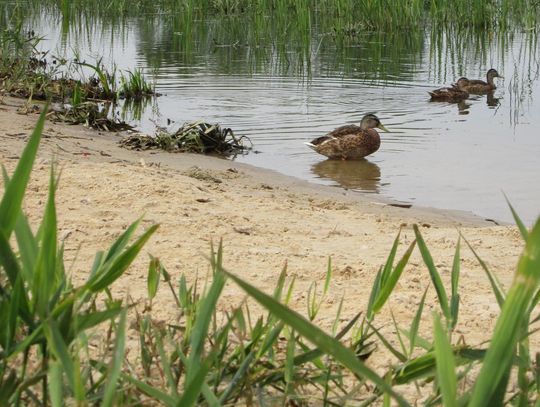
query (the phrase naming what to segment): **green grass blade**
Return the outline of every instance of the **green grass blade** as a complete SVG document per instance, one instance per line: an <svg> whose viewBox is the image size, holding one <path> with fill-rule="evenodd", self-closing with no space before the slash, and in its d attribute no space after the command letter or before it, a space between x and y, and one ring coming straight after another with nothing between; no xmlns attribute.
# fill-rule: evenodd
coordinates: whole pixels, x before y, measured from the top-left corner
<svg viewBox="0 0 540 407"><path fill-rule="evenodd" d="M417 310L415 316L412 321L409 333L409 341L410 345L409 350L409 356L412 355L413 351L416 346L418 332L420 321L424 306L427 293L429 287L426 287Z"/></svg>
<svg viewBox="0 0 540 407"><path fill-rule="evenodd" d="M490 271L485 262L481 259L477 253L468 241L463 237L464 240L471 251L485 272L490 282L493 291L497 301L501 309L505 301L505 294L500 283L495 275Z"/></svg>
<svg viewBox="0 0 540 407"><path fill-rule="evenodd" d="M440 318L436 313L434 316L434 345L436 362L437 380L443 399L443 405L447 407L457 407L456 399L457 391L457 386L456 369L453 351L445 331L441 323Z"/></svg>
<svg viewBox="0 0 540 407"><path fill-rule="evenodd" d="M506 194L504 194L505 198L510 209L515 222L517 226L524 241L527 241L529 233L528 229L526 227L517 213L511 204Z"/></svg>
<svg viewBox="0 0 540 407"><path fill-rule="evenodd" d="M35 263L38 256L38 243L32 232L26 217L22 212L20 212L14 229L21 260L22 268L21 270L24 274L25 281L31 281L33 278L33 272L35 268Z"/></svg>
<svg viewBox="0 0 540 407"><path fill-rule="evenodd" d="M102 311L97 311L84 314L79 314L77 318L73 327L74 335L78 335L80 333L84 331L100 324L105 321L114 319L122 310L121 305L114 305Z"/></svg>
<svg viewBox="0 0 540 407"><path fill-rule="evenodd" d="M177 405L177 399L165 393L151 385L150 385L135 378L130 375L122 373L122 378L136 386L138 390L139 390L148 396L157 401L168 407L172 407Z"/></svg>
<svg viewBox="0 0 540 407"><path fill-rule="evenodd" d="M63 400L64 400L62 387L63 383L62 372L63 374L62 365L59 361L53 361L49 361L48 378L49 395L52 407L60 407L64 406Z"/></svg>
<svg viewBox="0 0 540 407"><path fill-rule="evenodd" d="M368 302L366 315L369 321L373 320L374 315L373 308L374 304L378 297L381 289L381 285L382 267L380 267L377 273L373 283Z"/></svg>
<svg viewBox="0 0 540 407"><path fill-rule="evenodd" d="M199 362L196 368L196 372L187 383L184 389L184 392L181 398L177 401L176 406L179 407L190 407L196 404L203 387L205 383L205 379L207 374L210 369L211 365L211 361L216 355L210 355L201 362ZM191 365L191 369L189 370L194 370L195 366Z"/></svg>
<svg viewBox="0 0 540 407"><path fill-rule="evenodd" d="M220 245L215 265L216 272L209 290L205 298L201 300L199 312L197 314L196 319L191 334L190 349L190 353L187 365L193 368L186 373L186 383L190 382L192 377L197 371L196 367L202 362L202 357L207 334L208 330L216 305L225 283L225 275L218 270L221 270L222 246Z"/></svg>
<svg viewBox="0 0 540 407"><path fill-rule="evenodd" d="M63 370L65 374L76 401L81 402L84 400L84 391L80 379L80 373L77 368L77 365L68 350L68 344L66 344L55 322L49 319L43 326L48 345L58 361L61 362Z"/></svg>
<svg viewBox="0 0 540 407"><path fill-rule="evenodd" d="M57 184L54 177L54 171L51 166L48 198L42 223L40 228L42 237L37 259L36 264L36 268L33 277L32 290L34 305L34 309L39 316L45 317L49 311L49 302L57 288L58 281L56 277L57 267L57 222L55 202L55 192Z"/></svg>
<svg viewBox="0 0 540 407"><path fill-rule="evenodd" d="M160 270L161 268L161 264L158 258L150 256L151 260L149 265L147 279L147 290L149 299L153 299L157 293L157 291L161 274Z"/></svg>
<svg viewBox="0 0 540 407"><path fill-rule="evenodd" d="M385 263L381 276L381 286L384 286L386 282L390 275L391 269L392 271L394 261L397 251L399 244L399 240L401 232L401 229L400 229L394 241L390 252Z"/></svg>
<svg viewBox="0 0 540 407"><path fill-rule="evenodd" d="M453 329L456 325L458 320L459 310L459 302L460 298L459 293L460 260L460 242L462 238L458 237L453 262L451 274L451 300L450 305L451 321L450 325Z"/></svg>
<svg viewBox="0 0 540 407"><path fill-rule="evenodd" d="M530 233L524 250L519 260L517 271L512 285L505 300L493 334L491 343L476 381L471 399L470 406L474 407L486 405L486 401L493 402L492 396L497 391L504 377L509 371L512 359L516 351L516 346L522 332L523 321L529 317L528 311L532 299L540 284L540 220L538 220Z"/></svg>
<svg viewBox="0 0 540 407"><path fill-rule="evenodd" d="M325 353L321 350L317 348L308 351L295 357L295 362L294 360L295 365L299 365L304 364L317 358L323 355ZM361 313L358 313L335 337L336 341L342 339L345 335L351 329L361 316Z"/></svg>
<svg viewBox="0 0 540 407"><path fill-rule="evenodd" d="M0 262L7 276L10 283L15 290L18 284L23 285L22 276L17 258L11 247L10 243L6 239L4 235L0 231ZM33 319L30 308L28 297L27 290L23 289L19 303L19 308L18 312L20 317L31 327L33 324Z"/></svg>
<svg viewBox="0 0 540 407"><path fill-rule="evenodd" d="M226 389L224 390L219 399L219 403L223 404L227 403L228 399L233 393L236 387L244 384L243 380L248 372L249 368L254 360L256 355L255 351L251 351L245 358L242 363L238 369L235 373Z"/></svg>
<svg viewBox="0 0 540 407"><path fill-rule="evenodd" d="M144 233L129 247L113 260L108 267L104 267L97 271L96 274L91 277L87 283L88 286L91 291L96 292L108 287L118 278L122 275L136 257L142 248L157 229L159 225L153 225Z"/></svg>
<svg viewBox="0 0 540 407"><path fill-rule="evenodd" d="M436 268L432 257L419 230L418 226L414 225L413 227L421 254L424 261L428 269L430 276L435 288L438 298L441 309L446 319L451 320L450 309L447 295L439 273Z"/></svg>
<svg viewBox="0 0 540 407"><path fill-rule="evenodd" d="M122 250L126 247L130 239L139 225L142 219L140 217L128 227L117 239L111 246L103 258L103 262L106 262L119 255Z"/></svg>
<svg viewBox="0 0 540 407"><path fill-rule="evenodd" d="M35 128L26 145L16 168L11 179L17 182L10 182L5 187L4 195L0 204L0 231L8 240L14 228L20 212L23 199L37 153L46 117L48 105L46 105L41 113Z"/></svg>
<svg viewBox="0 0 540 407"><path fill-rule="evenodd" d="M124 361L125 351L126 320L127 311L124 309L120 315L120 319L117 326L114 352L107 375L107 379L101 406L108 407L114 405L114 397L117 390L117 384L120 377L122 366Z"/></svg>
<svg viewBox="0 0 540 407"><path fill-rule="evenodd" d="M283 290L285 283L287 267L287 263L286 261L279 276L274 291L274 298L279 301L281 298Z"/></svg>
<svg viewBox="0 0 540 407"><path fill-rule="evenodd" d="M326 354L330 355L349 369L354 373L371 381L377 385L382 392L388 392L401 406L406 406L409 404L387 384L385 380L359 360L352 350L348 349L339 342L311 323L299 314L285 306L266 294L232 274L225 272L229 278L230 278L252 297L280 319L322 350Z"/></svg>
<svg viewBox="0 0 540 407"><path fill-rule="evenodd" d="M169 358L166 353L165 349L163 345L162 337L160 333L156 333L155 344L159 354L162 367L163 374L165 377L167 385L173 396L177 398L179 397L177 390L177 383L173 375L173 370L171 366Z"/></svg>
<svg viewBox="0 0 540 407"><path fill-rule="evenodd" d="M391 293L394 289L409 259L416 244L416 241L413 241L400 260L393 271L387 277L384 281L373 306L373 314L377 314L384 305L388 299Z"/></svg>
<svg viewBox="0 0 540 407"><path fill-rule="evenodd" d="M379 330L375 328L372 324L368 322L368 323L373 330L376 335L380 339L383 344L396 358L402 362L406 362L407 358L404 354L400 352L393 346L390 343L379 331Z"/></svg>
<svg viewBox="0 0 540 407"><path fill-rule="evenodd" d="M284 377L286 385L285 396L287 396L290 394L293 387L293 383L295 378L295 369L294 360L296 344L296 339L294 330L290 330L288 337L286 348L284 367L283 366L284 373Z"/></svg>

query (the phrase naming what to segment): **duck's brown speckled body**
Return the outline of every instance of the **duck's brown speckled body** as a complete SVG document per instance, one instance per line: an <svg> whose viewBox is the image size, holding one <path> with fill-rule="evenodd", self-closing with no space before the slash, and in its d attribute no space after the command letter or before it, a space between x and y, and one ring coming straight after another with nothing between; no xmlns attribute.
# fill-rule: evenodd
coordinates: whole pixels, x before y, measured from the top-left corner
<svg viewBox="0 0 540 407"><path fill-rule="evenodd" d="M381 143L380 137L375 128L378 128L387 131L378 118L372 114L367 114L361 121L360 126L356 125L346 125L339 127L325 135L317 138L306 144L318 153L332 159L351 160L358 160L377 151Z"/></svg>
<svg viewBox="0 0 540 407"><path fill-rule="evenodd" d="M487 93L496 89L496 84L495 86L494 78L502 78L502 76L498 73L496 69L491 69L487 71L486 77L487 81L479 80L468 80L468 83L464 86L464 90L470 93L478 94L482 94Z"/></svg>
<svg viewBox="0 0 540 407"><path fill-rule="evenodd" d="M450 87L445 87L434 90L429 93L432 101L439 101L458 102L466 99L470 96L466 88L469 82L467 78L461 77L457 82Z"/></svg>

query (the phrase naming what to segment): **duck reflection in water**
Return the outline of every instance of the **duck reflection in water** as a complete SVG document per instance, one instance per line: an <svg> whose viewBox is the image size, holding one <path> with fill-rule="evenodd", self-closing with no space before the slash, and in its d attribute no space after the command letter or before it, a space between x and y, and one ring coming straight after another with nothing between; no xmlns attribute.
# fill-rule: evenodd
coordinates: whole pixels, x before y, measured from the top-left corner
<svg viewBox="0 0 540 407"><path fill-rule="evenodd" d="M498 107L500 104L500 98L496 98L494 95L494 91L491 91L487 93L487 98L486 102L489 107Z"/></svg>
<svg viewBox="0 0 540 407"><path fill-rule="evenodd" d="M378 165L365 159L355 160L333 160L329 159L324 161L319 162L312 166L312 172L321 178L326 179L331 179L341 186L350 189L358 190L366 192L378 193L379 191L381 176L381 172Z"/></svg>

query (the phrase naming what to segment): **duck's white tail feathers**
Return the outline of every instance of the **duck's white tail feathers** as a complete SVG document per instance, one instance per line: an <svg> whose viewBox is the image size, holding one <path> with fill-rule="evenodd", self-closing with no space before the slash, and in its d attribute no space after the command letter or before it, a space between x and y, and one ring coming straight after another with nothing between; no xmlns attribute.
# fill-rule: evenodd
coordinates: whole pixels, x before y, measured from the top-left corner
<svg viewBox="0 0 540 407"><path fill-rule="evenodd" d="M311 148L315 150L316 149L316 145L315 145L310 142L304 142L304 144Z"/></svg>

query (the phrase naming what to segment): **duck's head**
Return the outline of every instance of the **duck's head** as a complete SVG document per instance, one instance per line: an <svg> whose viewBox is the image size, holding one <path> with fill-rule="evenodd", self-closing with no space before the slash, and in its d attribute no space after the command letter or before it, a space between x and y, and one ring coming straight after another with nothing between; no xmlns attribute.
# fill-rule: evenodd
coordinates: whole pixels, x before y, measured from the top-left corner
<svg viewBox="0 0 540 407"><path fill-rule="evenodd" d="M360 127L364 130L375 128L381 129L382 130L386 132L388 132L388 131L385 127L380 121L378 117L373 114L366 114L362 119L360 125Z"/></svg>
<svg viewBox="0 0 540 407"><path fill-rule="evenodd" d="M487 75L488 78L494 78L499 77L497 78L502 78L504 77L500 75L496 69L491 68L491 69L488 70Z"/></svg>
<svg viewBox="0 0 540 407"><path fill-rule="evenodd" d="M467 86L469 84L469 80L465 77L462 77L458 79L455 85L460 89Z"/></svg>

